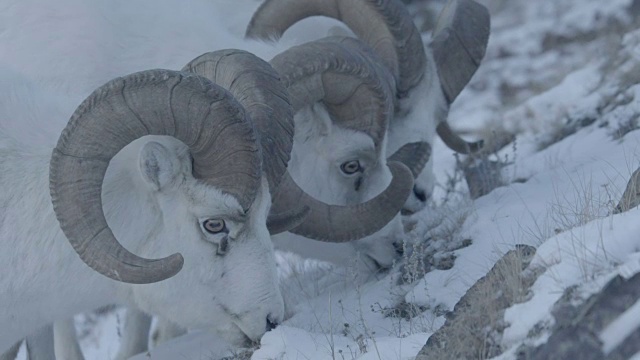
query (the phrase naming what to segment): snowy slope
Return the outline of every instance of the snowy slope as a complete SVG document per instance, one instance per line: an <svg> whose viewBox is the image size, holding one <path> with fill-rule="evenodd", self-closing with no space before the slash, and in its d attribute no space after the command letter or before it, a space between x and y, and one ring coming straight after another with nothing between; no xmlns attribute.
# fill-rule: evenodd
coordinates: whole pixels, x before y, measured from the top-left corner
<svg viewBox="0 0 640 360"><path fill-rule="evenodd" d="M285 254L279 254L283 288L290 315L283 325L265 335L260 344L250 350L234 349L205 331L194 332L152 350L152 359L210 359L224 356L257 359L413 359L434 332L445 324L446 315L476 281L483 277L503 255L520 243L538 248L527 270L537 275L517 303L497 315L501 329L492 341L498 350L476 356L514 359L521 344L535 346L547 342L553 327L552 308L568 288L575 288L577 302L586 300L619 273L628 279L640 271L640 208L614 215L613 211L632 172L640 166L640 36L637 1L627 0L509 0L483 0L492 11L492 32L486 59L469 86L455 102L450 114L452 126L476 135L512 134L516 140L489 157L503 164L500 180L507 184L472 202L469 198L452 152L439 142L434 145L435 171L440 184L432 206L406 219L414 249L391 271L366 277L353 271L307 261ZM13 72L30 79L44 93L65 97L64 110L70 114L77 103L93 89L114 76L152 67L178 68L204 51L230 47L249 49L267 58L293 43L313 38L335 24L329 21L300 24L276 47L241 40L243 29L258 2L252 1L118 1L1 1L0 10L0 77ZM123 309L87 321L87 317L77 317L78 327L84 329L81 344L89 359L109 359L117 349ZM609 351L640 325L638 303L600 334L605 353ZM51 131L64 126L64 114L51 120ZM410 9L421 17L423 5L413 3Z"/></svg>

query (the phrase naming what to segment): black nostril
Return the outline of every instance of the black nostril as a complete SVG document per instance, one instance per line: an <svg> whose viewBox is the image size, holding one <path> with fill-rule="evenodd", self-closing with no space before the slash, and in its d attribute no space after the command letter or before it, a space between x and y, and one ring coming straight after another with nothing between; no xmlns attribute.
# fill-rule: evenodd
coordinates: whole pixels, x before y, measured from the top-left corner
<svg viewBox="0 0 640 360"><path fill-rule="evenodd" d="M403 242L395 242L394 241L393 246L395 250L397 255L403 255L404 253L404 246Z"/></svg>
<svg viewBox="0 0 640 360"><path fill-rule="evenodd" d="M427 198L425 191L421 189L414 185L413 190L413 192L417 199L421 201L422 202L426 202Z"/></svg>
<svg viewBox="0 0 640 360"><path fill-rule="evenodd" d="M271 321L270 317L267 317L266 324L266 331L270 331L274 329L279 325L277 321Z"/></svg>

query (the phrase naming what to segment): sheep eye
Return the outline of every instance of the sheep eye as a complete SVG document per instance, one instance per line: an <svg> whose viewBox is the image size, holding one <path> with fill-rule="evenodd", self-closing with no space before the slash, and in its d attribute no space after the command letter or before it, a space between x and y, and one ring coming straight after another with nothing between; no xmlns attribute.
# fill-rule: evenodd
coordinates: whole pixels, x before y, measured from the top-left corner
<svg viewBox="0 0 640 360"><path fill-rule="evenodd" d="M361 167L359 161L357 160L350 160L352 161L348 161L341 164L340 168L342 172L348 175L351 175L361 171Z"/></svg>
<svg viewBox="0 0 640 360"><path fill-rule="evenodd" d="M212 234L216 234L221 232L226 231L226 225L224 220L220 219L208 219L203 222L203 228L208 232Z"/></svg>

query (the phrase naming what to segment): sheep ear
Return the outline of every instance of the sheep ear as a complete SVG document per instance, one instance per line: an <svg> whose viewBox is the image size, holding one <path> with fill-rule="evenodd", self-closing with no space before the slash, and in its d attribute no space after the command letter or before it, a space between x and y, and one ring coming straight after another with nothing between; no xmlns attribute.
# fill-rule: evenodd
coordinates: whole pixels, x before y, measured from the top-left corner
<svg viewBox="0 0 640 360"><path fill-rule="evenodd" d="M327 109L324 104L317 103L312 106L311 111L313 115L309 119L314 119L315 125L320 131L318 133L324 134L328 134L331 132L333 121Z"/></svg>
<svg viewBox="0 0 640 360"><path fill-rule="evenodd" d="M144 145L140 151L139 158L139 166L142 177L148 185L154 190L159 191L168 187L175 183L179 174L179 162L176 156L169 151L165 146L157 142L151 141Z"/></svg>

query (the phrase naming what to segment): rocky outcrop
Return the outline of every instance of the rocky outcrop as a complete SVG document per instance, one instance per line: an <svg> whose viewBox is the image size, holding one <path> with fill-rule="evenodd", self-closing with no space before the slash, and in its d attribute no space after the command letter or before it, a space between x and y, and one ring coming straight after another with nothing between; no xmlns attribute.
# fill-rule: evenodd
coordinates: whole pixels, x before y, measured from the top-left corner
<svg viewBox="0 0 640 360"><path fill-rule="evenodd" d="M504 325L502 320L505 309L523 299L539 273L524 271L535 254L535 248L525 245L517 245L515 249L508 252L499 260L487 274L473 285L455 306L453 311L446 315L447 320L443 326L431 336L415 360L454 359L470 359L487 358L498 355L501 351L499 342Z"/></svg>

